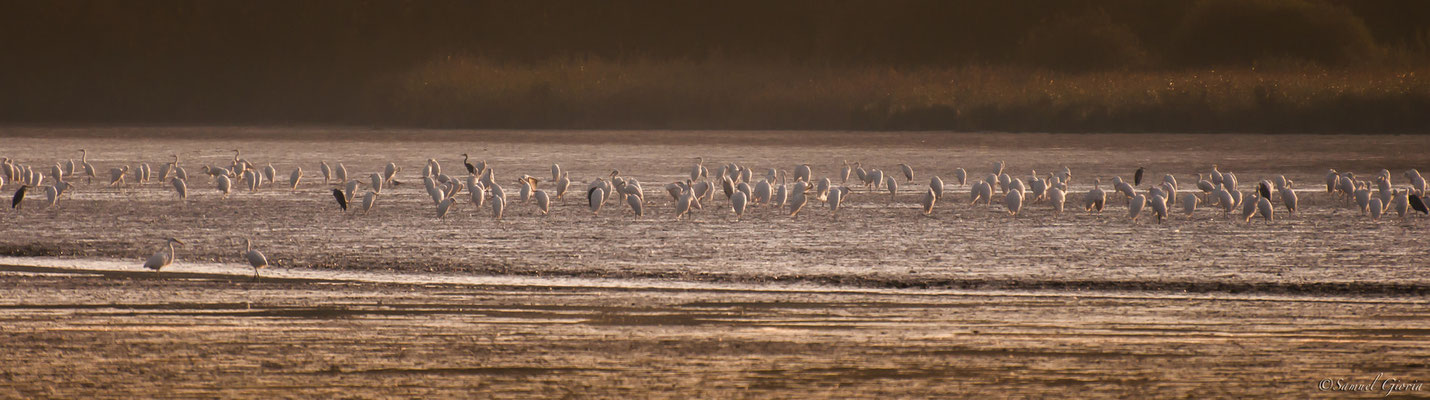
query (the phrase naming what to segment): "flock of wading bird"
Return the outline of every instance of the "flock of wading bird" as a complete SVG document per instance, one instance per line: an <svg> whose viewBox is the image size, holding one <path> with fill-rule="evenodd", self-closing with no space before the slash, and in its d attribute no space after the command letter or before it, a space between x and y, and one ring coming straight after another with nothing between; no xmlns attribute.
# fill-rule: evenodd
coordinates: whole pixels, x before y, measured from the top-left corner
<svg viewBox="0 0 1430 400"><path fill-rule="evenodd" d="M890 173L847 162L837 176L816 179L809 164L796 165L792 172L769 167L756 182L755 169L734 163L722 165L713 174L700 157L689 168L689 178L663 185L673 202L674 217L678 220L714 204L717 191L725 196L725 207L738 221L751 209L767 208L794 218L811 203L824 203L833 218L852 194L849 180L872 195L888 192L888 204L897 200L901 177L907 186L915 183L915 170L907 164L897 164L898 171ZM1244 194L1233 171L1220 171L1215 164L1208 173L1199 173L1194 189L1183 190L1171 173L1142 191L1145 168L1138 168L1130 182L1114 176L1110 193L1101 188L1101 178L1093 180L1092 189L1075 198L1076 206L1093 213L1102 213L1110 197L1125 202L1128 218L1135 223L1144 213L1162 223L1177 206L1189 218L1202 204L1243 223L1259 216L1269 223L1274 220L1275 202L1280 202L1291 215L1298 211L1298 197L1292 181L1282 176L1261 180ZM1026 204L1046 203L1059 216L1064 210L1073 173L1068 167L1044 177L1032 170L1026 181L1005 172L1005 164L1000 160L983 179L970 181L965 169L955 168L952 175L958 185L969 187L969 204L992 206L996 199L1012 218L1018 216ZM1430 214L1423 199L1428 183L1415 168L1404 172L1407 187L1395 188L1390 170L1382 169L1371 181L1331 169L1325 176L1326 193L1344 204L1358 208L1361 214L1375 221L1393 210L1403 219L1415 213ZM428 159L421 169L422 182L436 209L436 218L444 218L458 203L457 196L465 189L474 208L490 207L492 218L501 219L509 201L491 166L462 154L466 174L460 177L444 174L438 160ZM12 209L19 210L29 188L45 188L47 207L54 208L81 174L88 184L97 177L96 168L88 162L87 151L80 149L81 161L56 162L49 170L51 185L44 185L45 173L7 158L0 158L0 189L8 182L20 183L12 199ZM203 165L202 170L225 200L236 188L257 191L264 185L275 186L279 171L271 164L261 167L241 157L236 149L230 165ZM636 218L644 216L648 202L640 181L615 171L586 183L586 202L592 214L598 214L608 202L626 203ZM564 199L572 183L569 173L555 163L551 167L552 193L540 188L540 179L524 174L512 181L519 187L516 201L533 204L540 215L548 215L553 200ZM356 179L341 162L331 167L325 160L319 163L324 185L337 184L330 192L342 212L358 208L353 206L363 181ZM400 186L398 166L390 161L381 172L370 174L360 206L363 215L373 211L384 188ZM122 190L132 183L143 186L156 180L148 163L132 168L126 165L108 170L108 186ZM189 176L177 154L172 161L160 165L156 182L170 184L181 202L187 200ZM939 176L932 176L919 200L923 215L930 215L945 195L946 184ZM143 266L156 271L173 263L176 238L168 238L165 247L148 259ZM269 262L245 237L242 255L254 269L254 278ZM288 189L296 190L305 174L300 166L288 174Z"/></svg>

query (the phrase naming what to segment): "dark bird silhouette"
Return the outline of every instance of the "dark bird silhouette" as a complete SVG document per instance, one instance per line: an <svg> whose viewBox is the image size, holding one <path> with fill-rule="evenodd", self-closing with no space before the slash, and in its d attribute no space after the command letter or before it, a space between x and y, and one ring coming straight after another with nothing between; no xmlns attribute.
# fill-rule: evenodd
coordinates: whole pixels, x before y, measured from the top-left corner
<svg viewBox="0 0 1430 400"><path fill-rule="evenodd" d="M466 168L469 172L469 174L476 174L476 167L468 161L469 159L468 154L464 153L464 158L463 162Z"/></svg>
<svg viewBox="0 0 1430 400"><path fill-rule="evenodd" d="M1266 182L1263 182L1258 185L1258 193L1262 198L1271 199L1270 185Z"/></svg>
<svg viewBox="0 0 1430 400"><path fill-rule="evenodd" d="M348 207L345 194L341 189L336 189L332 189L333 196L334 196L338 204L343 211L346 211Z"/></svg>
<svg viewBox="0 0 1430 400"><path fill-rule="evenodd" d="M1411 207L1416 211L1421 212L1425 214L1430 214L1430 210L1419 195L1411 194L1409 196L1409 203Z"/></svg>
<svg viewBox="0 0 1430 400"><path fill-rule="evenodd" d="M16 192L13 197L12 202L12 208L17 209L23 200L27 191L28 186L24 186L22 185Z"/></svg>
<svg viewBox="0 0 1430 400"><path fill-rule="evenodd" d="M1139 186L1143 178L1145 171L1145 167L1139 167L1134 175L1134 186Z"/></svg>

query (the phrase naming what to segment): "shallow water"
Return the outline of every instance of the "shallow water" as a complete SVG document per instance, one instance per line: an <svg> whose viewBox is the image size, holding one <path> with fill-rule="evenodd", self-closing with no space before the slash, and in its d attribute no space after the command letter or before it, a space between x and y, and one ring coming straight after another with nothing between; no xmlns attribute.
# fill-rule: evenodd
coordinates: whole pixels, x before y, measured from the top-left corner
<svg viewBox="0 0 1430 400"><path fill-rule="evenodd" d="M1404 168L1425 169L1430 140L1422 136L1250 135L1087 135L799 132L517 132L401 131L217 127L213 128L6 128L0 154L46 170L54 161L78 157L78 148L87 148L101 176L110 168L147 162L155 169L178 153L190 176L190 199L180 203L166 183L116 189L82 182L48 211L32 196L23 209L0 212L0 253L11 255L133 260L134 269L170 235L186 241L172 270L200 269L209 264L238 265L243 236L253 237L278 271L420 272L491 277L637 278L664 282L801 283L846 287L1047 290L1145 290L1213 292L1424 294L1430 285L1426 240L1430 219L1390 217L1375 223L1319 191L1326 168L1351 169L1364 177L1388 167L1400 185ZM1206 207L1187 220L1178 212L1161 225L1146 215L1133 225L1116 199L1102 215L1071 211L1055 217L1046 204L1030 204L1014 219L999 206L967 206L967 188L951 181L954 167L967 168L971 179L987 174L994 160L1006 160L1009 173L1025 177L1032 169L1044 174L1069 165L1075 173L1068 206L1099 177L1106 181L1146 165L1150 181L1172 172L1184 187L1214 164L1237 173L1244 188L1280 173L1298 182L1302 211L1289 217L1278 203L1276 222L1239 223ZM810 163L816 178L833 175L846 159L894 172L901 161L915 167L915 183L900 181L900 196L891 203L886 192L868 193L859 187L836 218L823 206L811 203L796 219L770 209L754 209L737 222L720 195L691 221L671 220L671 201L660 186L685 176L697 155L712 169L731 161L754 168L758 177L769 166L791 171L797 163ZM543 178L541 187L550 190L550 163L560 163L575 181L566 199L555 202L551 216L537 216L533 205L513 201L500 222L461 199L446 219L438 219L417 173L428 158L437 158L449 175L460 171L463 151L491 164L512 199L521 173ZM318 172L318 160L344 164L360 182L391 160L399 164L402 186L386 188L371 215L339 212ZM235 148L252 163L277 167L280 185L221 198L199 167L230 163ZM647 215L637 220L623 204L613 202L593 216L584 203L585 182L615 170L641 180L647 194ZM932 217L920 217L916 202L929 176L937 174L951 185ZM282 187L290 170L301 165L305 178L297 191Z"/></svg>

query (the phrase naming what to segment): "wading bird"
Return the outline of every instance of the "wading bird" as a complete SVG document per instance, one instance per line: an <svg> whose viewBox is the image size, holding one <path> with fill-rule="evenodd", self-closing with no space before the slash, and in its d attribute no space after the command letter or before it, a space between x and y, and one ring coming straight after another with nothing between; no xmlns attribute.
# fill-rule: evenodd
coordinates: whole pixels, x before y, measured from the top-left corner
<svg viewBox="0 0 1430 400"><path fill-rule="evenodd" d="M301 167L297 167L290 175L290 190L296 190L301 180L303 173Z"/></svg>
<svg viewBox="0 0 1430 400"><path fill-rule="evenodd" d="M939 197L935 189L931 188L926 191L924 196L921 200L922 211L924 215L931 215L933 211L936 202Z"/></svg>
<svg viewBox="0 0 1430 400"><path fill-rule="evenodd" d="M1430 210L1420 196L1411 193L1408 197L1408 202L1410 207L1416 211L1420 212L1423 214L1430 214Z"/></svg>
<svg viewBox="0 0 1430 400"><path fill-rule="evenodd" d="M746 209L746 205L747 195L743 192L736 191L731 197L731 204L732 210L736 216L737 220L742 217Z"/></svg>
<svg viewBox="0 0 1430 400"><path fill-rule="evenodd" d="M265 268L269 265L265 255L258 250L252 248L251 239L245 237L244 240L245 249L243 255L253 269L255 280L259 278L259 269Z"/></svg>
<svg viewBox="0 0 1430 400"><path fill-rule="evenodd" d="M183 242L175 238L169 237L166 242L167 249L162 249L151 256L143 265L144 268L154 270L157 275L159 270L172 264L175 259L175 253L174 244L184 245Z"/></svg>
<svg viewBox="0 0 1430 400"><path fill-rule="evenodd" d="M12 209L18 209L24 198L27 192L28 186L22 185L15 193L12 198Z"/></svg>
<svg viewBox="0 0 1430 400"><path fill-rule="evenodd" d="M171 182L178 196L181 201L187 199L187 188L186 183L184 180L177 178L173 178Z"/></svg>
<svg viewBox="0 0 1430 400"><path fill-rule="evenodd" d="M640 196L632 194L626 194L625 196L627 204L630 206L634 214L635 218L639 218L644 215L643 208L643 202Z"/></svg>
<svg viewBox="0 0 1430 400"><path fill-rule="evenodd" d="M597 215L605 200L606 193L604 187L595 187L588 190L588 205L594 216Z"/></svg>
<svg viewBox="0 0 1430 400"><path fill-rule="evenodd" d="M1147 203L1146 195L1138 194L1132 198L1128 205L1128 215L1130 220L1135 223L1139 217L1141 212Z"/></svg>
<svg viewBox="0 0 1430 400"><path fill-rule="evenodd" d="M347 211L347 198L344 193L341 189L333 188L332 193L337 203L340 207L343 212Z"/></svg>
<svg viewBox="0 0 1430 400"><path fill-rule="evenodd" d="M377 193L370 191L363 197L362 208L364 215L368 214L375 204L377 197Z"/></svg>
<svg viewBox="0 0 1430 400"><path fill-rule="evenodd" d="M544 190L536 189L533 195L535 199L537 208L540 211L541 215L548 215L550 200L550 196Z"/></svg>
<svg viewBox="0 0 1430 400"><path fill-rule="evenodd" d="M506 205L506 201L504 196L494 196L491 200L491 207L493 218L500 220L502 219L504 211Z"/></svg>
<svg viewBox="0 0 1430 400"><path fill-rule="evenodd" d="M478 171L475 165L469 162L469 156L467 153L463 153L463 163L466 169L470 174L475 175Z"/></svg>

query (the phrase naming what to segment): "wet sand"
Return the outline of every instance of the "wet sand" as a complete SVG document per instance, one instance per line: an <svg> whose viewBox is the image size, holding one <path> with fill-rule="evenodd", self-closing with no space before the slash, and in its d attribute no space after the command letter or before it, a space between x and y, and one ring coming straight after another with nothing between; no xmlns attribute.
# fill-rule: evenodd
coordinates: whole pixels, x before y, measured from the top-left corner
<svg viewBox="0 0 1430 400"><path fill-rule="evenodd" d="M1386 376L1420 378L1430 351L1430 305L1426 299L1234 296L1179 297L1160 293L988 292L924 294L910 290L868 293L838 291L674 290L520 286L417 285L269 280L254 283L243 277L156 277L140 272L125 276L93 276L78 272L49 275L0 274L0 283L9 288L0 310L6 331L0 351L0 397L207 397L284 398L533 397L780 398L1011 397L1345 397L1343 393L1318 392L1315 383L1324 378Z"/></svg>
<svg viewBox="0 0 1430 400"><path fill-rule="evenodd" d="M1349 169L1364 177L1388 167L1400 185L1404 168L1427 169L1430 139L1416 136L1078 135L624 132L472 132L327 129L145 128L99 129L7 128L0 154L40 167L91 149L91 161L100 170L143 161L156 168L178 152L190 174L231 161L234 147L259 166L274 163L283 185L291 168L302 165L306 178L297 191L277 187L220 197L206 177L190 178L190 200L180 203L166 184L116 189L82 183L50 210L33 200L21 211L0 211L0 255L72 260L70 268L0 267L0 319L5 319L0 397L673 397L1056 397L1345 397L1315 389L1322 378L1372 379L1376 373L1424 381L1430 321L1426 217L1371 221L1320 191L1325 168ZM1303 210L1289 217L1278 203L1277 222L1240 223L1208 208L1164 222L1129 222L1117 200L1101 215L1072 212L1054 216L1046 204L1032 204L1016 219L994 207L966 205L967 187L952 185L932 217L920 217L915 202L931 174L949 181L956 166L979 178L1000 158L1017 175L1073 168L1072 199L1102 180L1147 166L1153 179L1173 172L1184 187L1213 164L1237 172L1244 188L1281 173L1297 181ZM674 222L661 184L681 178L697 155L713 169L730 160L762 170L809 162L818 178L832 174L848 159L896 172L896 163L911 163L918 176L895 199L859 189L837 218L813 203L796 219L759 208L737 222L720 198L690 221ZM464 203L445 219L437 219L416 173L426 159L439 156L447 173L460 170L463 151L492 164L503 182L525 173L549 180L552 161L572 172L574 191L543 218L529 204L514 203L500 222ZM390 160L401 164L404 185L386 189L371 215L338 212L317 170L317 161L342 162L361 180ZM616 203L594 216L584 205L583 183L613 170L642 179L650 214L638 220ZM252 236L276 266L252 283L239 258L240 236ZM138 267L170 235L186 241L175 264L157 276ZM537 282L505 284L421 280L417 274L527 278ZM342 277L356 272L400 277L379 281ZM595 280L605 284L541 283L542 279ZM86 266L99 263L132 263L132 269Z"/></svg>

